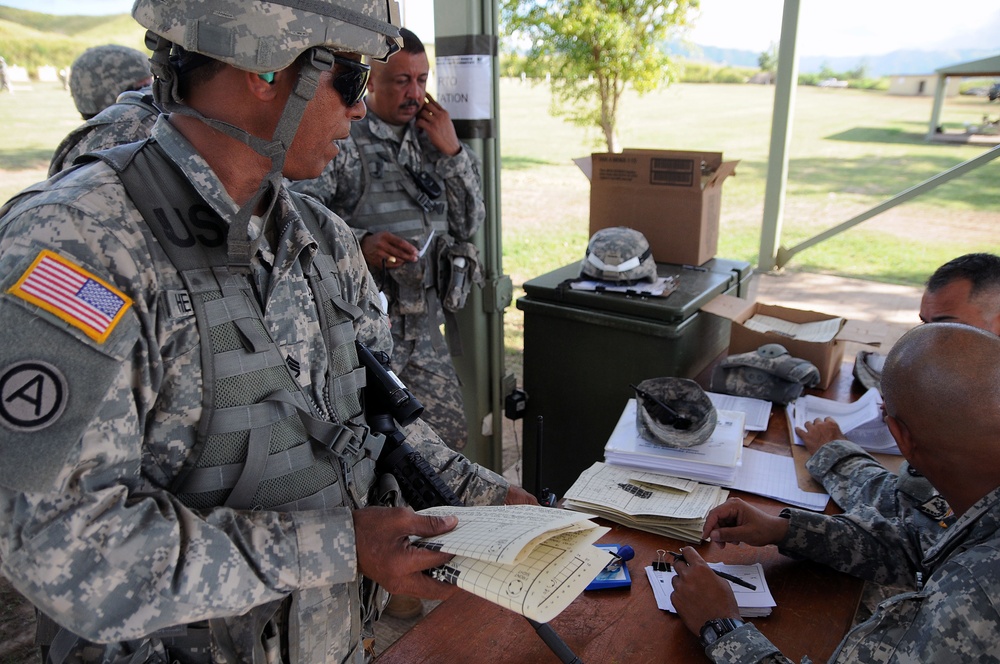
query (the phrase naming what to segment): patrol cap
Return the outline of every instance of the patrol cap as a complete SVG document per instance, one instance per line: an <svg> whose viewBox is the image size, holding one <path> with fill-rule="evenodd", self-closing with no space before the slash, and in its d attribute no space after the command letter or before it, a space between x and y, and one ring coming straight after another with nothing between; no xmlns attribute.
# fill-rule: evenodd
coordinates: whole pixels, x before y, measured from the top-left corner
<svg viewBox="0 0 1000 664"><path fill-rule="evenodd" d="M109 44L88 48L72 63L68 84L76 108L85 119L92 117L114 103L121 92L138 89L152 77L148 55L138 50L120 45Z"/></svg>
<svg viewBox="0 0 1000 664"><path fill-rule="evenodd" d="M586 254L581 264L581 276L605 281L622 282L630 282L642 280L656 281L657 275L656 265L648 242L641 232L627 227L613 227L599 230L593 234L588 244Z"/></svg>
<svg viewBox="0 0 1000 664"><path fill-rule="evenodd" d="M702 444L710 438L716 428L717 414L715 407L703 389L694 380L674 377L662 377L644 380L636 386L637 402L636 428L642 437L654 443L673 448L686 448ZM677 414L676 420L672 415L665 417L658 407L657 400Z"/></svg>
<svg viewBox="0 0 1000 664"><path fill-rule="evenodd" d="M714 392L767 400L784 406L799 397L805 388L816 386L820 380L820 373L817 367L805 359L793 357L784 346L774 343L761 345L757 350L728 356L713 370L709 388Z"/></svg>
<svg viewBox="0 0 1000 664"><path fill-rule="evenodd" d="M260 1L236 0L136 0L131 13L136 21L153 33L190 52L198 53L246 71L267 73L287 68L302 53L313 47L322 47L335 51L351 52L383 60L401 47L398 29L400 22L397 0L282 0Z"/></svg>

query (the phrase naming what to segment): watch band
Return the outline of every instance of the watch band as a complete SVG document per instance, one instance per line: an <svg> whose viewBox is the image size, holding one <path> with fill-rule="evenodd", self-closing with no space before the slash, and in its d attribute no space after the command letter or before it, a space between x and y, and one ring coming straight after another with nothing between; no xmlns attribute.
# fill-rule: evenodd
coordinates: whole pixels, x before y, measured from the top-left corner
<svg viewBox="0 0 1000 664"><path fill-rule="evenodd" d="M708 620L700 630L700 636L703 647L707 647L715 642L724 635L733 631L746 623L742 619L723 618Z"/></svg>

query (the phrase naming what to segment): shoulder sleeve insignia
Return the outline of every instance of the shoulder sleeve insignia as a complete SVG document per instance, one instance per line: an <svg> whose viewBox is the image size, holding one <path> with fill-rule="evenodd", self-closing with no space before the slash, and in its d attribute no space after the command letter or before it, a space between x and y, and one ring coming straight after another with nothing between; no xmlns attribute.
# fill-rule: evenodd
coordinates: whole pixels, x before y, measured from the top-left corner
<svg viewBox="0 0 1000 664"><path fill-rule="evenodd" d="M103 344L133 302L130 298L112 285L55 253L44 249L8 292L47 311L80 330L99 343Z"/></svg>

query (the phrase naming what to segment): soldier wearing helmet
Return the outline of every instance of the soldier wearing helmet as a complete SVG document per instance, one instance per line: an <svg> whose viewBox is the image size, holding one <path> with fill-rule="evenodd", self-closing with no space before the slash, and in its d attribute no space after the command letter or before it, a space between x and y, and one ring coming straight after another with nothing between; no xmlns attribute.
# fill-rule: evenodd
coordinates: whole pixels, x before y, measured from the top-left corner
<svg viewBox="0 0 1000 664"><path fill-rule="evenodd" d="M115 44L107 44L86 49L72 64L69 77L69 87L74 103L84 120L89 120L114 103L122 92L142 89L151 82L151 74L147 55L135 49Z"/></svg>
<svg viewBox="0 0 1000 664"><path fill-rule="evenodd" d="M392 504L393 485L376 481L375 463L383 440L367 427L356 340L379 352L391 350L389 330L357 241L348 227L315 201L287 190L282 178L316 177L366 108L361 102L370 58L387 58L397 46L398 16L395 0L135 0L133 15L148 31L156 102L164 109L147 140L105 150L18 195L0 209L0 323L10 341L0 349L0 571L37 607L44 662L364 662L385 591L442 599L452 590L421 572L445 562L449 556L409 546L409 537L433 535L455 527L454 519L428 518ZM408 429L409 441L469 505L520 501L527 495L443 446L431 430L417 421Z"/></svg>
<svg viewBox="0 0 1000 664"><path fill-rule="evenodd" d="M426 92L429 64L425 46L413 32L402 28L402 50L385 64L374 63L366 101L369 111L365 119L355 124L338 157L331 161L320 178L293 184L293 189L315 196L348 222L358 237L369 267L387 297L393 337L393 370L426 406L424 416L452 449L463 450L468 438L462 386L451 359L460 349L450 347L440 329L445 322L449 340L457 338L457 319L453 314L464 307L473 283L483 283L477 249L471 240L486 218L478 157L468 145L460 141L448 112Z"/></svg>
<svg viewBox="0 0 1000 664"><path fill-rule="evenodd" d="M147 138L160 112L153 100L150 86L152 79L147 55L134 49L116 45L106 45L87 49L74 63L70 73L69 84L74 101L85 122L67 135L56 148L47 173L51 176L72 165L76 158L84 154Z"/></svg>
<svg viewBox="0 0 1000 664"><path fill-rule="evenodd" d="M160 112L153 99L150 87L139 90L128 90L122 93L115 102L82 124L67 135L56 148L47 174L51 176L66 168L72 166L76 158L85 154L127 143L144 139L148 137Z"/></svg>

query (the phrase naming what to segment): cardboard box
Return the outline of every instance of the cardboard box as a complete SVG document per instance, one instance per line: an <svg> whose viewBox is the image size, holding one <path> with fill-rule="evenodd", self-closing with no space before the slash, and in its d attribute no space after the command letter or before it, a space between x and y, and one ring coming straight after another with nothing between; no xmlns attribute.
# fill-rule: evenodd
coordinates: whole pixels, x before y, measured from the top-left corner
<svg viewBox="0 0 1000 664"><path fill-rule="evenodd" d="M752 351L767 343L778 343L785 347L792 356L807 360L816 366L820 373L820 389L828 388L839 371L843 362L845 342L852 342L878 346L884 337L884 330L861 322L843 321L835 338L828 342L813 342L794 339L774 332L761 333L745 327L744 323L755 314L765 315L796 323L804 323L834 319L834 315L754 302L728 295L720 295L702 307L701 311L720 316L731 320L729 355Z"/></svg>
<svg viewBox="0 0 1000 664"><path fill-rule="evenodd" d="M607 227L626 226L642 232L648 241L656 262L684 265L700 265L713 258L717 252L722 184L727 176L734 174L737 161L723 162L722 153L708 152L626 149L621 153L593 153L590 158L591 199L590 204L590 234Z"/></svg>

